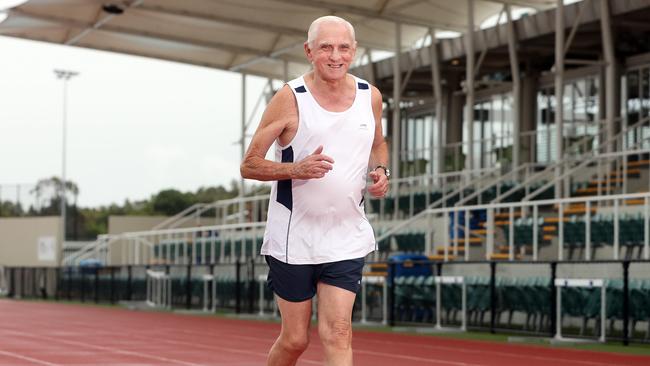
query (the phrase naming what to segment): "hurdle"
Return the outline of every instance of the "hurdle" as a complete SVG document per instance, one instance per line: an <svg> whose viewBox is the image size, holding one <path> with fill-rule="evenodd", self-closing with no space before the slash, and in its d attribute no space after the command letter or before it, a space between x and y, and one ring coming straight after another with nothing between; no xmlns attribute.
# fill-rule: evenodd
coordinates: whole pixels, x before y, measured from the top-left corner
<svg viewBox="0 0 650 366"><path fill-rule="evenodd" d="M5 270L4 266L0 265L0 296L5 296L9 292L7 283L7 279L5 274Z"/></svg>
<svg viewBox="0 0 650 366"><path fill-rule="evenodd" d="M601 310L600 319L601 333L598 341L604 343L606 340L605 331L606 333L606 281L602 279L564 279L560 278L555 280L555 285L557 293L556 314L556 332L553 341L577 341L574 339L566 338L562 336L562 300L561 296L562 292L562 288L566 287L591 288L600 288L601 296Z"/></svg>
<svg viewBox="0 0 650 366"><path fill-rule="evenodd" d="M203 311L206 312L210 311L214 312L216 311L217 295L217 280L216 275L210 274L204 274L201 278L203 285ZM211 306L212 307L208 308L208 300L211 300ZM210 286L212 291L211 297L210 295Z"/></svg>
<svg viewBox="0 0 650 366"><path fill-rule="evenodd" d="M149 269L146 272L147 297L146 302L150 307L159 307L171 309L172 305L172 288L171 277L166 273L162 271L156 271Z"/></svg>
<svg viewBox="0 0 650 366"><path fill-rule="evenodd" d="M467 287L463 276L435 276L434 280L436 287L436 322L435 329L441 331L467 331ZM461 323L460 327L443 327L441 323L442 313L442 300L441 292L444 284L461 284Z"/></svg>
<svg viewBox="0 0 650 366"><path fill-rule="evenodd" d="M381 324L385 325L388 323L388 319L387 282L385 276L368 275L362 277L361 286L361 294L362 300L361 313L361 318L360 322L363 324L369 323L367 319L367 284L382 284L382 319Z"/></svg>
<svg viewBox="0 0 650 366"><path fill-rule="evenodd" d="M259 310L258 315L261 317L265 317L267 316L264 309L265 294L267 278L269 276L265 274L266 275L259 275L257 279L259 283ZM273 317L277 317L278 313L277 302L273 300Z"/></svg>

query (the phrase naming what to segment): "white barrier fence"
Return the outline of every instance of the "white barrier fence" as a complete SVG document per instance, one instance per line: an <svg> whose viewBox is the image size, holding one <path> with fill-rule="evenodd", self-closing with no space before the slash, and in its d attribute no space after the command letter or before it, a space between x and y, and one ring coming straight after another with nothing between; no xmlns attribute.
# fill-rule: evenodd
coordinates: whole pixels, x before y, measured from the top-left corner
<svg viewBox="0 0 650 366"><path fill-rule="evenodd" d="M154 307L172 309L172 284L170 275L162 271L147 270L146 273L147 300L146 301L149 306Z"/></svg>
<svg viewBox="0 0 650 366"><path fill-rule="evenodd" d="M565 279L559 278L555 280L555 285L557 293L556 324L556 332L554 339L561 341L568 339L562 336L562 288L600 288L601 313L600 314L600 335L598 340L604 343L606 340L606 289L606 282L602 279Z"/></svg>

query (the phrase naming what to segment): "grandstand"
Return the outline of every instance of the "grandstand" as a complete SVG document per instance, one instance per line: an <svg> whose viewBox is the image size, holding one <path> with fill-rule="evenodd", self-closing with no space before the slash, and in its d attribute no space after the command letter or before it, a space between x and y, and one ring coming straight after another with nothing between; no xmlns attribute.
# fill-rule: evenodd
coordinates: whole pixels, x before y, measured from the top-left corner
<svg viewBox="0 0 650 366"><path fill-rule="evenodd" d="M396 324L449 326L554 336L569 335L597 339L650 340L650 27L650 1L585 0L563 5L562 1L468 1L463 27L447 27L465 33L450 39L437 39L434 23L413 24L421 2L404 2L388 14L327 1L300 4L315 13L334 10L393 27L393 55L373 63L371 53L374 38L364 24L358 31L365 54L352 73L373 82L382 91L385 103L384 128L391 150L392 186L386 199L365 198L365 209L377 236L377 251L368 258L367 275L354 319ZM270 196L246 196L191 207L149 230L102 236L63 258L61 267L51 269L6 267L9 295L36 296L52 294L61 298L115 302L122 300L148 300L147 271L169 279L168 303L177 308L209 309L220 308L241 312L273 314L273 296L260 285L267 270L259 254ZM306 68L293 61L294 52L285 51L279 65L265 65L273 55L257 55L264 63L241 61L236 71L272 77L282 70L284 80ZM11 15L20 20L63 21L36 5L16 8ZM527 15L512 20L510 4L530 6ZM497 16L497 24L480 29L474 20ZM182 16L209 20L217 15L199 17L201 9L186 9ZM105 46L98 35L80 45L100 49ZM128 28L127 22L120 26L107 25L105 37ZM167 16L179 16L180 9L159 8ZM144 4L133 13L157 10ZM446 283L446 276L463 279Z"/></svg>

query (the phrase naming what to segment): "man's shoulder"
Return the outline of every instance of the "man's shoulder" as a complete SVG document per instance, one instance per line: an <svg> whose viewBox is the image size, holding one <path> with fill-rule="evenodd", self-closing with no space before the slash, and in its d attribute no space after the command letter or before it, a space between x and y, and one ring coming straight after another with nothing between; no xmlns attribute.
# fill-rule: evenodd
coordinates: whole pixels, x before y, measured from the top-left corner
<svg viewBox="0 0 650 366"><path fill-rule="evenodd" d="M291 92L291 88L287 83L279 89L271 99L266 107L267 114L289 117L297 110L296 106L297 102L292 91Z"/></svg>

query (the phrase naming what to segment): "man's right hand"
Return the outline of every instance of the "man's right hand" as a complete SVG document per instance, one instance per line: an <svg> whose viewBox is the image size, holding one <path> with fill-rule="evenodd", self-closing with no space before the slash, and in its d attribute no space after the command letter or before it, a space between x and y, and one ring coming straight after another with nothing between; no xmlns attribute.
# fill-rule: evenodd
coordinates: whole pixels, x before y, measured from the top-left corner
<svg viewBox="0 0 650 366"><path fill-rule="evenodd" d="M302 180L323 178L327 172L328 172L333 168L332 165L334 161L331 157L321 154L323 150L323 146L321 145L310 155L301 161L294 164L292 175L294 179L302 179Z"/></svg>

